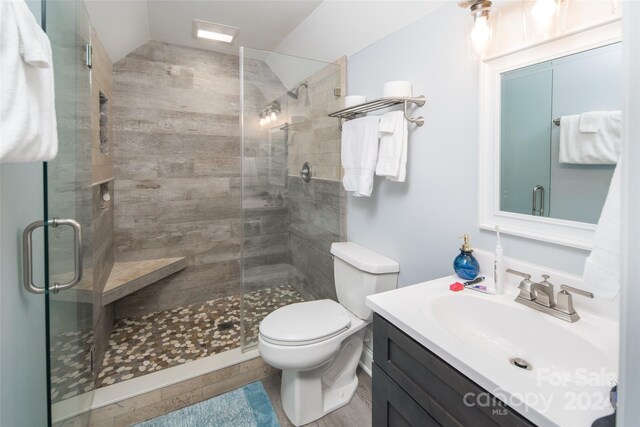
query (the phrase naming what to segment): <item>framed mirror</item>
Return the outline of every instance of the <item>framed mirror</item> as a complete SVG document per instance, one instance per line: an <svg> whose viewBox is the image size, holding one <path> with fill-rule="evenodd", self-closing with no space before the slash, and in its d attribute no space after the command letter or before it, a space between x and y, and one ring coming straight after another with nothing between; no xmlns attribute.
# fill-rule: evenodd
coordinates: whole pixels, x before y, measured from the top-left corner
<svg viewBox="0 0 640 427"><path fill-rule="evenodd" d="M481 228L493 230L497 224L504 233L585 249L592 248L595 227L608 192L609 184L617 162L621 139L621 25L618 20L571 33L560 38L490 59L481 65L481 90L479 164L479 223Z"/></svg>

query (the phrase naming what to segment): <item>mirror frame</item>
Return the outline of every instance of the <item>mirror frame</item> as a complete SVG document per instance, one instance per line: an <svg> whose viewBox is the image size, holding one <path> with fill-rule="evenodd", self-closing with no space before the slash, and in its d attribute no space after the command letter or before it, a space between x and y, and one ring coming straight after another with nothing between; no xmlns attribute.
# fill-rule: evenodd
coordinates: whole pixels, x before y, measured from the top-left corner
<svg viewBox="0 0 640 427"><path fill-rule="evenodd" d="M501 74L505 72L622 41L622 25L620 19L617 18L574 31L553 39L499 55L482 62L480 66L480 95L478 163L478 202L479 228L494 231L497 224L500 226L500 231L504 233L571 247L588 250L592 249L596 225L587 223L514 213L500 210L500 148Z"/></svg>

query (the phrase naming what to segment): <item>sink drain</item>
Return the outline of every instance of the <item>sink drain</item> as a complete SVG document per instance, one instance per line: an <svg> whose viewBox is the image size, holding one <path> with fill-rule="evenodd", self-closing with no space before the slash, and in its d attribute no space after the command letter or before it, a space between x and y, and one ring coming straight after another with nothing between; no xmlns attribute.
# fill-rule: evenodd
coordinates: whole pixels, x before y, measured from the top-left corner
<svg viewBox="0 0 640 427"><path fill-rule="evenodd" d="M529 370L533 370L530 364L525 360L521 358L513 358L509 360L511 364L521 369Z"/></svg>

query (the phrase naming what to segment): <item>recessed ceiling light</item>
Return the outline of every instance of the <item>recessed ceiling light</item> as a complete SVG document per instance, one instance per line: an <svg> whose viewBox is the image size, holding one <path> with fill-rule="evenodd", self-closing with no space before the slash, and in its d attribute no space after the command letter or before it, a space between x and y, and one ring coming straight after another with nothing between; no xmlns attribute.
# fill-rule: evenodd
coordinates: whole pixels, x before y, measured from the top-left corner
<svg viewBox="0 0 640 427"><path fill-rule="evenodd" d="M193 26L192 35L194 39L198 39L225 44L231 44L235 39L239 31L239 28L225 25L208 22L200 20L193 20Z"/></svg>

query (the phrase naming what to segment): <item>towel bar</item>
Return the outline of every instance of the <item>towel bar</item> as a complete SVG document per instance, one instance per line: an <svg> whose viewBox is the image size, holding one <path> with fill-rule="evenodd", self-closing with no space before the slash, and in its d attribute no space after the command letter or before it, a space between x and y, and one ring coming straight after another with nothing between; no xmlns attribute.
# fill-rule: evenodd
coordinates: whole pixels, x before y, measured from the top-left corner
<svg viewBox="0 0 640 427"><path fill-rule="evenodd" d="M389 97L381 98L356 105L328 114L329 117L335 117L339 118L339 128L342 129L342 120L347 120L355 118L359 114L361 114L382 109L401 104L404 104L404 113L405 117L410 123L414 123L418 126L423 126L425 119L421 116L410 118L407 113L407 108L408 104L414 104L421 108L426 102L426 96L419 96L417 97Z"/></svg>

